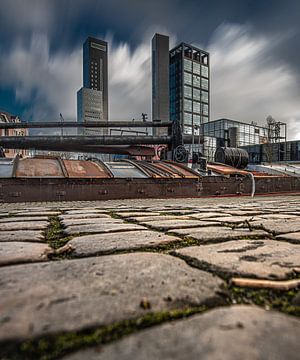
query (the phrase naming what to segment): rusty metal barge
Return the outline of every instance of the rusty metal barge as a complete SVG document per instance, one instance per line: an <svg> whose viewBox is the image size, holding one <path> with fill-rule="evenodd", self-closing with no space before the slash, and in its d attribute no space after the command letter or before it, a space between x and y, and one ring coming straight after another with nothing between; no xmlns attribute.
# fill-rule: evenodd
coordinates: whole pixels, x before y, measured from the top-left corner
<svg viewBox="0 0 300 360"><path fill-rule="evenodd" d="M127 160L105 163L95 159L87 161L81 160L64 160L58 157L42 156L31 158L21 158L17 156L13 159L5 158L0 159L0 202L55 201L102 200L139 198L171 198L221 196L250 196L254 191L256 195L288 193L300 193L300 176L297 172L293 174L264 172L240 170L223 164L207 164L208 173L204 176L199 172L184 165L171 161L148 161Z"/></svg>

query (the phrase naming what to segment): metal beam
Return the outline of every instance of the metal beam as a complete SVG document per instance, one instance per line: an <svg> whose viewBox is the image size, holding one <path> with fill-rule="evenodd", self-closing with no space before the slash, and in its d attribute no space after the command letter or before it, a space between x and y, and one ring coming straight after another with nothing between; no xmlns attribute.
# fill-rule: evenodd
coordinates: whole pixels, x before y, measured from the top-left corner
<svg viewBox="0 0 300 360"><path fill-rule="evenodd" d="M148 136L6 136L4 137L0 137L0 145L4 148L31 149L41 146L59 146L72 148L72 146L111 145L131 145L154 144L171 144L171 136L156 137Z"/></svg>
<svg viewBox="0 0 300 360"><path fill-rule="evenodd" d="M171 127L173 122L144 122L138 121L134 122L134 121L130 122L126 121L101 121L99 122L81 122L83 123L75 122L28 122L12 123L8 123L0 122L0 129L15 129L38 128L125 128L145 128L150 127L148 128L161 127Z"/></svg>

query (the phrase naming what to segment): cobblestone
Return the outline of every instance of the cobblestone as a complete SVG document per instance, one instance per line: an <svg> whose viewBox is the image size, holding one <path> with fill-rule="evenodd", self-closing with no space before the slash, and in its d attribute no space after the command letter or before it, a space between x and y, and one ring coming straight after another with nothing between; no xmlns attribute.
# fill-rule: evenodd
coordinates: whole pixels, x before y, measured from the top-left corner
<svg viewBox="0 0 300 360"><path fill-rule="evenodd" d="M3 231L25 230L42 230L46 229L49 224L48 221L22 221L20 222L9 222L1 223L0 226L0 232Z"/></svg>
<svg viewBox="0 0 300 360"><path fill-rule="evenodd" d="M196 239L201 243L214 242L221 242L235 239L254 238L264 238L268 237L268 233L262 230L251 230L248 228L242 228L232 229L229 227L219 226L206 226L199 228L200 227L181 229L183 228L172 230L172 233L179 235ZM209 221L205 224L209 225ZM211 223L213 225L216 223Z"/></svg>
<svg viewBox="0 0 300 360"><path fill-rule="evenodd" d="M41 231L24 230L20 230L18 231L0 231L0 242L20 241L24 242L22 241L28 242L26 241L33 242L41 242L45 241L44 239L43 232Z"/></svg>
<svg viewBox="0 0 300 360"><path fill-rule="evenodd" d="M44 264L25 265L5 268L1 271L0 309L5 309L1 316L9 319L0 326L0 341L11 339L24 339L30 336L38 336L48 333L79 330L90 326L110 324L114 322L137 317L149 312L154 312L220 301L219 291L222 281L208 273L191 268L183 261L164 254L135 253L74 260L67 260ZM149 304L148 310L141 307L141 301L146 298Z"/></svg>
<svg viewBox="0 0 300 360"><path fill-rule="evenodd" d="M298 288L283 291L249 288L235 285L230 279L234 276L277 280L300 279L300 196L273 196L269 197L255 197L180 199L143 199L96 201L0 204L0 359L23 359L64 358L69 360L84 359L215 359L295 359L299 357L299 327L300 305ZM246 284L243 278L238 284Z"/></svg>
<svg viewBox="0 0 300 360"><path fill-rule="evenodd" d="M63 358L63 360L79 360L83 359L96 360L119 360L146 359L177 360L181 359L198 360L210 360L214 359L233 360L241 360L266 359L279 360L284 359L299 360L300 345L299 341L300 331L300 321L281 314L266 311L256 307L244 306L231 307L213 310L201 315L194 316L188 319L178 321L160 326L134 334L112 344L99 348L81 351Z"/></svg>
<svg viewBox="0 0 300 360"><path fill-rule="evenodd" d="M90 256L108 253L108 252L121 251L128 251L136 249L156 247L180 241L180 239L175 237L152 231L138 231L122 232L105 234L89 235L76 237L69 241L67 247L71 246L74 250L72 254L75 256Z"/></svg>
<svg viewBox="0 0 300 360"><path fill-rule="evenodd" d="M112 221L104 223L89 224L79 225L69 226L65 229L65 233L68 235L72 235L82 233L103 233L121 231L139 230L146 229L145 227L139 225L133 224L123 223L117 220L118 219L113 219Z"/></svg>
<svg viewBox="0 0 300 360"><path fill-rule="evenodd" d="M188 261L201 268L209 268L218 272L246 276L265 278L274 278L283 279L289 277L293 272L293 268L299 267L300 263L300 247L292 244L271 240L247 240L243 241L232 241L221 244L216 244L204 246L190 247L177 250L174 252Z"/></svg>
<svg viewBox="0 0 300 360"><path fill-rule="evenodd" d="M45 261L48 259L48 255L52 252L51 248L46 244L33 243L25 242L2 242L0 246L0 266L16 264L28 262Z"/></svg>

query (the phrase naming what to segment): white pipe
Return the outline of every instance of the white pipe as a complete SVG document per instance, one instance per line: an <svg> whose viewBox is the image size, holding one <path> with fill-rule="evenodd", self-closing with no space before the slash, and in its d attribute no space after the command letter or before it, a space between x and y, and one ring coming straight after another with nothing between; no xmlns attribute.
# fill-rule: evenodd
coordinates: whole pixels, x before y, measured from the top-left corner
<svg viewBox="0 0 300 360"><path fill-rule="evenodd" d="M250 177L252 181L252 186L251 197L254 197L255 191L255 180L254 176L250 171L248 175L250 176Z"/></svg>

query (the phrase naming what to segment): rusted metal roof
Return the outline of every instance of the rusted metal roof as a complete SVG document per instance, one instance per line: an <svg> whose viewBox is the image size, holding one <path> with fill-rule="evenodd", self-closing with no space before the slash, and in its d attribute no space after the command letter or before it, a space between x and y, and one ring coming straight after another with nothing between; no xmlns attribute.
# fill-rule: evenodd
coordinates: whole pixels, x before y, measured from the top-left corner
<svg viewBox="0 0 300 360"><path fill-rule="evenodd" d="M109 170L102 164L95 161L72 160L63 160L63 163L66 169L69 178L109 178L113 177L113 176Z"/></svg>
<svg viewBox="0 0 300 360"><path fill-rule="evenodd" d="M46 158L30 158L20 159L16 171L16 177L22 177L39 178L43 177L52 178L61 178L65 177L64 173L61 167L60 162L57 158L53 157L53 158L48 157Z"/></svg>

